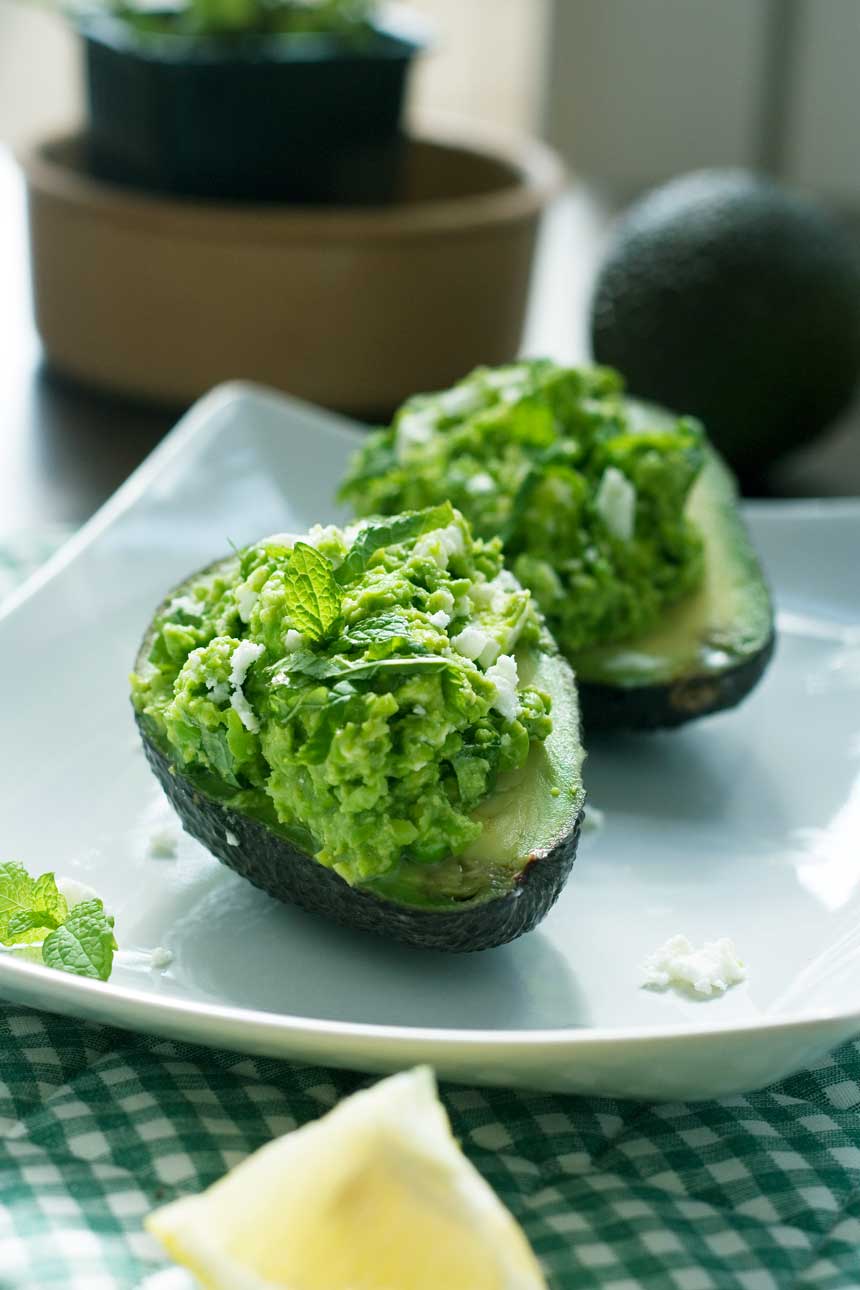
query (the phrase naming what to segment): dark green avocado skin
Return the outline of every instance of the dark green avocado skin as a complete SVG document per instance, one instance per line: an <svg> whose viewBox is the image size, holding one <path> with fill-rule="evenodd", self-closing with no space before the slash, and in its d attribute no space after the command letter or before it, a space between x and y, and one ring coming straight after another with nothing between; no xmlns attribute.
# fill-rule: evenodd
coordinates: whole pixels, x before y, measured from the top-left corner
<svg viewBox="0 0 860 1290"><path fill-rule="evenodd" d="M730 709L740 704L758 684L772 659L777 637L773 631L759 653L719 673L688 675L662 685L632 687L577 681L583 724L586 731L644 731L678 727L692 720Z"/></svg>
<svg viewBox="0 0 860 1290"><path fill-rule="evenodd" d="M681 176L640 199L619 223L598 277L592 303L591 333L594 358L622 371L631 394L699 416L712 439L750 491L756 491L770 462L825 430L853 398L860 373L860 259L849 235L825 210L790 190L748 172L713 170Z"/></svg>
<svg viewBox="0 0 860 1290"><path fill-rule="evenodd" d="M567 881L576 854L583 813L581 809L573 828L549 850L534 854L512 892L480 904L465 904L462 910L437 912L398 905L369 892L351 887L334 872L301 852L258 820L232 810L204 793L177 770L148 736L144 720L135 714L148 762L181 820L184 829L227 866L281 902L295 904L345 926L361 929L419 948L451 952L476 951L501 946L532 930L547 915ZM227 843L228 832L237 839L237 846Z"/></svg>

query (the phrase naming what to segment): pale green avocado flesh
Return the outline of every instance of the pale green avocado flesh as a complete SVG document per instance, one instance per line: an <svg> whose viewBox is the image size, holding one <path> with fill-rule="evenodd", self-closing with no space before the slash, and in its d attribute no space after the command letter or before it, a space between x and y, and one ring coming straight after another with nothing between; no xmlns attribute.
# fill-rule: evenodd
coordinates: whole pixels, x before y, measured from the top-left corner
<svg viewBox="0 0 860 1290"><path fill-rule="evenodd" d="M575 682L569 666L559 654L530 652L518 656L521 680L546 692L552 700L553 729L543 743L533 744L524 767L501 775L491 795L474 810L472 817L483 825L481 836L459 855L425 867L402 865L397 870L367 886L385 899L416 907L443 908L491 900L511 890L532 861L547 853L574 830L585 800L582 778L583 749L580 737L579 710Z"/></svg>
<svg viewBox="0 0 860 1290"><path fill-rule="evenodd" d="M733 477L716 454L711 451L688 499L687 514L704 539L704 571L701 584L693 594L666 611L658 627L635 640L619 645L597 647L577 654L573 661L579 682L629 688L663 686L693 676L717 680L728 671L743 666L768 649L773 635L773 609L770 594L741 516Z"/></svg>

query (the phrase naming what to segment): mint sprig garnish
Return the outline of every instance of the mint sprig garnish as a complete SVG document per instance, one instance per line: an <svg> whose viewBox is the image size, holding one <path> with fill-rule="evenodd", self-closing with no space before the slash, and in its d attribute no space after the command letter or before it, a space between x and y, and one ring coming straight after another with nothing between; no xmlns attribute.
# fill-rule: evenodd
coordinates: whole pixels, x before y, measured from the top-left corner
<svg viewBox="0 0 860 1290"><path fill-rule="evenodd" d="M293 548L291 558L285 574L285 587L290 614L296 628L314 641L323 640L340 616L342 593L329 560L312 546L298 541Z"/></svg>
<svg viewBox="0 0 860 1290"><path fill-rule="evenodd" d="M0 945L24 944L39 938L39 928L55 929L68 915L67 902L57 888L53 873L47 873L36 879L32 878L18 861L0 864Z"/></svg>
<svg viewBox="0 0 860 1290"><path fill-rule="evenodd" d="M319 681L328 681L336 679L369 681L382 674L416 675L456 669L460 666L455 659L430 654L407 657L394 657L361 661L353 663L336 656L332 658L321 657L307 650L299 650L279 662L274 670L273 682L276 686L283 683L283 679L296 675Z"/></svg>
<svg viewBox="0 0 860 1290"><path fill-rule="evenodd" d="M335 576L341 585L347 584L360 576L377 550L417 539L425 534L447 526L454 521L454 511L449 501L427 509L369 523L360 530L345 559L338 567Z"/></svg>
<svg viewBox="0 0 860 1290"><path fill-rule="evenodd" d="M54 874L49 872L33 879L19 862L0 863L0 944L12 949L28 949L27 957L70 973L106 981L110 976L116 944L113 930L114 918L106 913L100 899L83 900L70 909L66 899L57 886Z"/></svg>
<svg viewBox="0 0 860 1290"><path fill-rule="evenodd" d="M67 920L47 936L42 945L43 962L48 966L77 975L106 981L110 976L116 944L113 930L114 918L105 913L103 903L99 898L81 902L73 908Z"/></svg>

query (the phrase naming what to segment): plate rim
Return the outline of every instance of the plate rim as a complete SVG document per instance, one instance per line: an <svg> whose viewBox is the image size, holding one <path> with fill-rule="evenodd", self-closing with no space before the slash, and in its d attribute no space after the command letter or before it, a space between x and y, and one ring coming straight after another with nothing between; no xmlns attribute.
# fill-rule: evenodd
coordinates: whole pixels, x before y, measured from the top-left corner
<svg viewBox="0 0 860 1290"><path fill-rule="evenodd" d="M51 994L72 999L79 994L92 999L109 998L148 1009L154 1008L172 1021L193 1018L199 1021L217 1020L276 1034L285 1032L295 1038L375 1040L456 1050L460 1048L525 1049L536 1047L561 1048L625 1043L644 1044L710 1036L726 1038L744 1034L813 1029L823 1026L855 1023L860 1031L860 1007L846 1011L817 1011L763 1020L759 1017L740 1018L721 1024L680 1023L663 1028L652 1026L624 1027L568 1027L503 1030L447 1027L421 1027L303 1017L292 1014L172 997L68 974L3 953L0 957L0 981L7 972L48 986ZM136 1023L106 1020L103 1024L137 1030Z"/></svg>
<svg viewBox="0 0 860 1290"><path fill-rule="evenodd" d="M482 1029L449 1027L421 1027L317 1018L175 997L70 975L0 952L0 984L7 978L35 988L25 993L54 996L56 1003L101 1000L94 1012L105 1012L112 1002L131 1004L169 1022L195 1021L194 1031L204 1030L206 1021L250 1032L288 1036L295 1040L365 1040L382 1044L431 1046L437 1050L479 1049L512 1052L538 1047L557 1049L626 1044L669 1044L676 1040L731 1037L745 1034L811 1030L826 1026L860 1026L860 1006L841 1010L821 1009L775 1017L753 1017L711 1022L688 1021L664 1025L598 1027L572 1026L547 1029ZM0 602L0 626L71 564L144 494L157 477L196 439L207 433L215 416L232 403L250 397L278 409L293 409L358 443L364 432L359 424L342 415L252 381L236 380L219 384L193 404L111 497L36 571ZM849 498L759 499L743 503L745 515L783 515L812 522L823 518L860 520L860 499ZM100 1023L139 1031L139 1023L104 1016ZM188 1039L210 1046L230 1042L195 1033ZM48 1011L42 1003L29 1005Z"/></svg>

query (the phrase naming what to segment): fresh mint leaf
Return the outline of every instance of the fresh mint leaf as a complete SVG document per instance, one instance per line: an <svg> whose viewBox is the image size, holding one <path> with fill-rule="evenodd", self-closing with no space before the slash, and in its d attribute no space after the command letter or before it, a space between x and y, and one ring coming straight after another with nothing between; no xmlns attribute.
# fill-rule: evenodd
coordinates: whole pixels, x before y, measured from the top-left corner
<svg viewBox="0 0 860 1290"><path fill-rule="evenodd" d="M19 945L24 944L33 939L29 934L33 932L45 932L56 929L59 925L57 918L44 910L32 910L20 912L10 919L7 928L7 943L11 945Z"/></svg>
<svg viewBox="0 0 860 1290"><path fill-rule="evenodd" d="M341 674L351 682L374 679L381 674L417 675L437 672L458 666L452 660L441 656L427 655L403 658L392 657L348 665Z"/></svg>
<svg viewBox="0 0 860 1290"><path fill-rule="evenodd" d="M273 680L280 674L303 676L311 680L325 681L340 675L348 665L345 660L318 655L309 649L300 648L272 666Z"/></svg>
<svg viewBox="0 0 860 1290"><path fill-rule="evenodd" d="M407 637L409 633L409 622L403 615L395 611L387 611L366 618L351 626L345 628L341 640L350 645L366 647L372 644Z"/></svg>
<svg viewBox="0 0 860 1290"><path fill-rule="evenodd" d="M334 573L339 584L345 585L361 576L374 554L380 549L416 539L424 534L449 525L454 520L454 511L449 501L437 506L368 524L358 534L347 556Z"/></svg>
<svg viewBox="0 0 860 1290"><path fill-rule="evenodd" d="M106 914L101 900L93 899L76 904L65 922L45 938L42 948L42 960L47 966L81 976L106 981L110 976L116 944L113 930L114 918Z"/></svg>
<svg viewBox="0 0 860 1290"><path fill-rule="evenodd" d="M410 636L410 625L406 618L395 611L387 611L377 615L369 617L346 629L337 643L337 648L346 650L358 648L366 652L371 659L378 659L392 654L425 655L429 653L428 648Z"/></svg>
<svg viewBox="0 0 860 1290"><path fill-rule="evenodd" d="M19 862L0 863L0 944L7 945L27 942L37 938L39 928L58 925L68 915L67 902L58 890L53 873L47 873L34 880ZM35 922L31 915L37 915Z"/></svg>
<svg viewBox="0 0 860 1290"><path fill-rule="evenodd" d="M113 918L105 914L102 900L95 899L78 903L70 912L67 900L59 890L53 872L33 879L19 862L0 863L0 944L10 947L14 953L55 968L107 981L110 972L116 943L113 932Z"/></svg>
<svg viewBox="0 0 860 1290"><path fill-rule="evenodd" d="M394 657L351 663L341 657L325 658L313 654L309 651L296 651L289 659L283 660L277 665L277 670L289 676L294 674L303 675L313 680L326 681L337 678L350 681L371 680L382 672L400 673L405 675L431 673L458 666L454 660L440 656L427 654L410 657Z"/></svg>
<svg viewBox="0 0 860 1290"><path fill-rule="evenodd" d="M305 543L297 542L293 548L291 558L285 574L285 588L288 608L297 629L315 641L323 640L340 615L342 592L335 578L330 561L315 548Z"/></svg>

